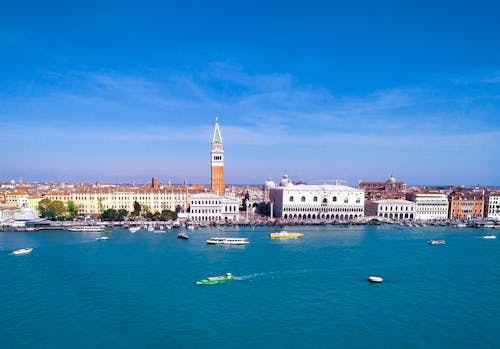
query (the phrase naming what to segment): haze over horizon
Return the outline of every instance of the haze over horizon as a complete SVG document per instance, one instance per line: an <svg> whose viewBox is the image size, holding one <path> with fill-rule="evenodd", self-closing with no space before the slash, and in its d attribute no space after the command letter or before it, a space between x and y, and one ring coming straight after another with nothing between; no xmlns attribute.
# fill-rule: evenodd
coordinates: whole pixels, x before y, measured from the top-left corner
<svg viewBox="0 0 500 349"><path fill-rule="evenodd" d="M215 118L219 117L225 153L225 183L261 183L269 177L278 182L285 170L292 179L320 183L343 179L353 186L360 180L386 180L392 173L397 179L410 184L500 185L500 48L499 4L492 1L415 3L354 1L347 3L301 2L203 3L148 1L137 4L125 1L101 3L93 0L79 3L52 1L27 5L16 2L3 4L0 13L0 130L0 180L87 182L147 182L152 177L176 183L209 183L210 171L210 146Z"/></svg>

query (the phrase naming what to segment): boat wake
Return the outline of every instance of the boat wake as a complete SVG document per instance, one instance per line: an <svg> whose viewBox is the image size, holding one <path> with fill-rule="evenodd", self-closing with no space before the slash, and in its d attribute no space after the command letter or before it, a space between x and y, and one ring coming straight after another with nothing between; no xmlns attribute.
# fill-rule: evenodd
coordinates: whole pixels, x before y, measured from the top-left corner
<svg viewBox="0 0 500 349"><path fill-rule="evenodd" d="M265 277L276 273L274 272L266 272L264 273L255 273L247 275L234 277L235 280L247 280L261 277Z"/></svg>

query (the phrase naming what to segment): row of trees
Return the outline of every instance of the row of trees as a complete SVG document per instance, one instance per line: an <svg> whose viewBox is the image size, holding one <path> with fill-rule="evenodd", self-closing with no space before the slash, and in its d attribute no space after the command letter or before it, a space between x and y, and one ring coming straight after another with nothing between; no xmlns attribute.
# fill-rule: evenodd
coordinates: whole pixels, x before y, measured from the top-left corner
<svg viewBox="0 0 500 349"><path fill-rule="evenodd" d="M163 210L160 212L151 212L150 208L146 205L142 205L136 201L134 203L134 209L131 213L124 209L114 210L116 209L108 209L101 211L100 218L105 221L122 221L127 217L135 218L142 217L153 220L160 220L164 221L177 219L177 211ZM47 198L39 201L38 210L42 217L54 220L72 220L78 216L78 209L73 201L68 201L66 205L63 201L55 200L53 201Z"/></svg>
<svg viewBox="0 0 500 349"><path fill-rule="evenodd" d="M78 209L73 201L68 201L66 205L62 201L56 200L52 201L52 200L46 198L41 200L38 205L38 210L41 216L52 220L72 220L78 216Z"/></svg>
<svg viewBox="0 0 500 349"><path fill-rule="evenodd" d="M177 212L168 210L163 210L160 212L155 212L153 213L149 211L145 212L143 215L134 213L134 211L130 213L130 217L139 217L141 216L147 219L164 221L171 220L177 220ZM101 220L106 221L124 221L125 217L129 216L129 211L122 209L117 210L113 209L108 209L104 211L100 216Z"/></svg>

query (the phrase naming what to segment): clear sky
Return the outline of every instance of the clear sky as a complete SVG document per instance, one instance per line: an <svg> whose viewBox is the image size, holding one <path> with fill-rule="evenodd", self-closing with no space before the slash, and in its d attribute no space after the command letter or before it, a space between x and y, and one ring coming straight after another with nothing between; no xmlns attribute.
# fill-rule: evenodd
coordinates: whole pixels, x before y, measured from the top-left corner
<svg viewBox="0 0 500 349"><path fill-rule="evenodd" d="M268 177L278 180L285 170L294 179L303 179L310 183L327 183L339 178L355 186L358 180L384 180L391 174L409 184L469 184L500 185L500 2L494 1L271 1L84 1L3 1L0 7L0 179L84 181L144 182L154 175L165 183L169 177L174 182L209 183L209 152L215 117L219 117L224 142L226 183L262 183Z"/></svg>

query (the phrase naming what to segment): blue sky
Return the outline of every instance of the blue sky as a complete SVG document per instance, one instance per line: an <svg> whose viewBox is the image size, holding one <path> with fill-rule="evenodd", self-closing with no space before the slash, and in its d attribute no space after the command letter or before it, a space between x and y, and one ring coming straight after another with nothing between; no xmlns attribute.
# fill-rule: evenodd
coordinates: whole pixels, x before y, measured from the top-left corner
<svg viewBox="0 0 500 349"><path fill-rule="evenodd" d="M0 4L0 181L21 178L26 181L82 181L144 182L154 175L164 182L170 177L174 182L209 183L209 149L215 117L219 116L226 151L226 183L262 183L268 176L277 180L286 170L293 179L301 178L310 183L327 183L340 178L355 186L358 180L383 180L391 174L410 184L469 184L500 185L500 25L498 19L500 6L493 1L439 1L431 2L371 1L254 1L243 4L232 1L56 2L16 2Z"/></svg>

